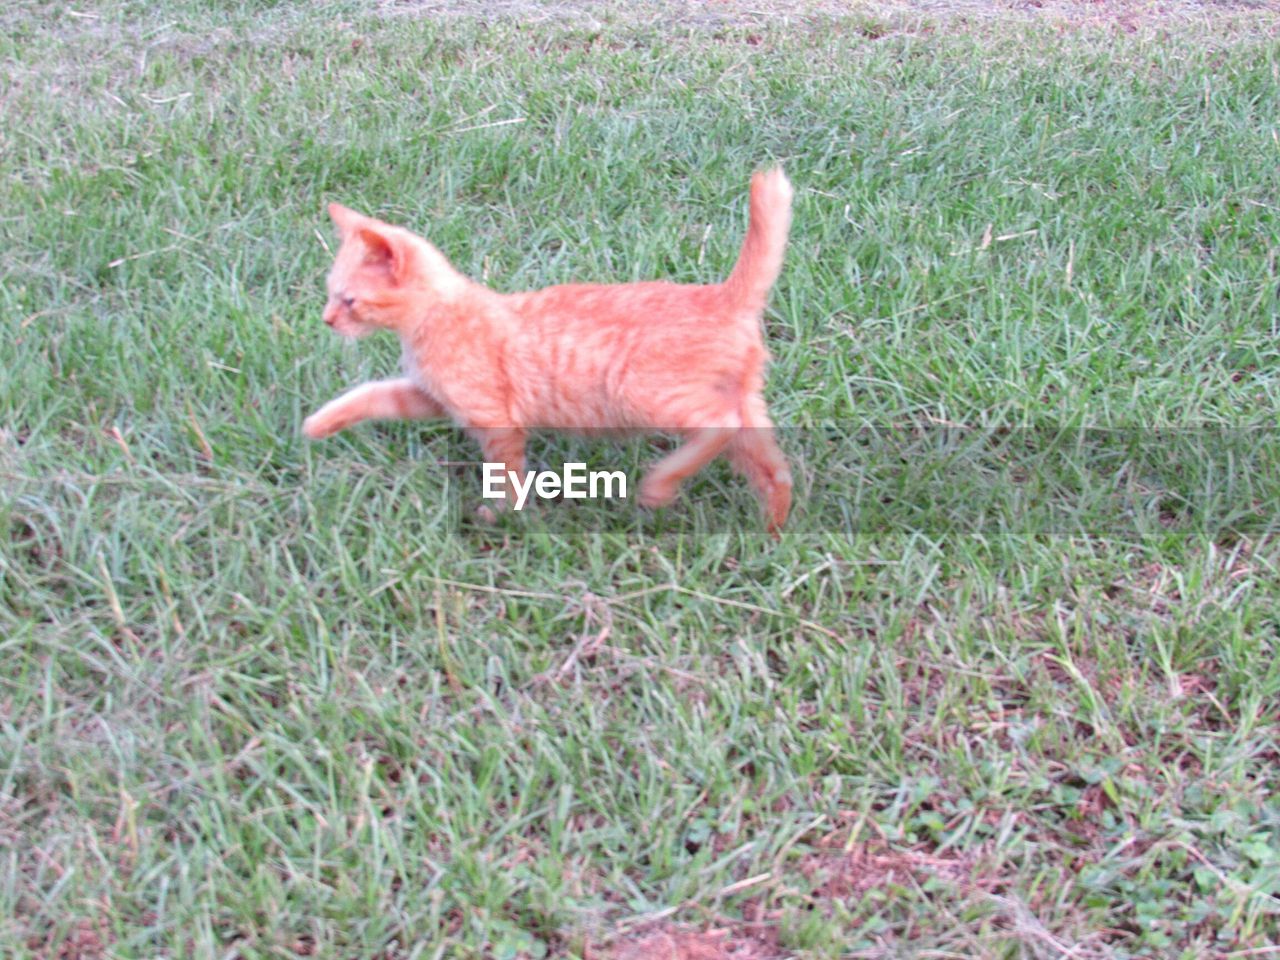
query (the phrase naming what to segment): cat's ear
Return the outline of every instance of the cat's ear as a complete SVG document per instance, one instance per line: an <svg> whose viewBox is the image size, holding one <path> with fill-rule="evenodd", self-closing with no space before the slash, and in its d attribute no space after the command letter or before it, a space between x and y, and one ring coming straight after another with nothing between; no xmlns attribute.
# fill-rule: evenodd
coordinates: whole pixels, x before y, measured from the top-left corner
<svg viewBox="0 0 1280 960"><path fill-rule="evenodd" d="M342 236L346 236L355 229L366 218L354 211L335 202L328 205L328 213Z"/></svg>
<svg viewBox="0 0 1280 960"><path fill-rule="evenodd" d="M357 235L365 249L365 265L386 271L394 282L401 282L408 278L412 268L412 247L403 237L391 231L379 229L375 221L366 220L365 224L357 228Z"/></svg>

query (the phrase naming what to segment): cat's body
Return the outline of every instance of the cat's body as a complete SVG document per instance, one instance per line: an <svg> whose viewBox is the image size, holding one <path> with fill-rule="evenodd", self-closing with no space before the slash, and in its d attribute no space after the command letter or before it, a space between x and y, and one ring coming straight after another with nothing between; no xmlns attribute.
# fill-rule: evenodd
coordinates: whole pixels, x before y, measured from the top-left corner
<svg viewBox="0 0 1280 960"><path fill-rule="evenodd" d="M499 294L458 274L432 245L412 234L332 204L329 210L344 239L330 275L325 321L344 336L359 336L379 327L395 331L402 341L405 378L366 384L325 405L303 424L308 437L324 437L364 419L448 417L478 438L487 461L505 462L506 469L523 473L525 435L536 429L670 431L684 436L686 443L651 468L640 485L640 503L656 507L672 500L681 481L723 452L752 485L762 503L770 530L777 532L790 508L791 472L774 439L762 394L767 353L760 328L767 293L779 273L790 220L791 187L780 169L753 178L749 229L738 264L724 284L694 285L658 281L610 285L571 284L514 294Z"/></svg>

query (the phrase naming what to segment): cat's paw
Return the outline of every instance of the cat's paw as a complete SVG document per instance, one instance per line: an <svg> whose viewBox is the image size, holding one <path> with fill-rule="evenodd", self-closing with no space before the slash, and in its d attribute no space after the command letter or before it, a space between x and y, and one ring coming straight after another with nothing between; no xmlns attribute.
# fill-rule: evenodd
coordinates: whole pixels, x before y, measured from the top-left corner
<svg viewBox="0 0 1280 960"><path fill-rule="evenodd" d="M677 492L676 486L666 482L647 477L641 483L638 491L637 502L642 508L651 510L667 506L673 501Z"/></svg>
<svg viewBox="0 0 1280 960"><path fill-rule="evenodd" d="M505 500L499 499L487 504L482 504L475 508L474 514L475 518L480 524L489 526L496 525L500 516L506 513L508 506Z"/></svg>
<svg viewBox="0 0 1280 960"><path fill-rule="evenodd" d="M305 436L314 440L322 439L338 432L339 427L332 422L332 418L325 415L322 410L305 419L301 428Z"/></svg>

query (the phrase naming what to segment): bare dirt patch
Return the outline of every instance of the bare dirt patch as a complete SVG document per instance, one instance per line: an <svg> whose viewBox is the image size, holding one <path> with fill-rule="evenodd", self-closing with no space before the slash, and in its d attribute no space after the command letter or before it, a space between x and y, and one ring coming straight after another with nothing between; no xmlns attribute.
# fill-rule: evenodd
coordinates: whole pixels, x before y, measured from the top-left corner
<svg viewBox="0 0 1280 960"><path fill-rule="evenodd" d="M79 919L69 936L60 939L51 934L45 938L35 937L26 945L42 960L103 960L109 953L112 940L104 917L97 920Z"/></svg>
<svg viewBox="0 0 1280 960"><path fill-rule="evenodd" d="M754 932L747 930L720 929L700 931L674 926L646 929L615 943L604 952L590 954L592 960L691 960L782 960L789 955L778 947L776 936L768 931Z"/></svg>

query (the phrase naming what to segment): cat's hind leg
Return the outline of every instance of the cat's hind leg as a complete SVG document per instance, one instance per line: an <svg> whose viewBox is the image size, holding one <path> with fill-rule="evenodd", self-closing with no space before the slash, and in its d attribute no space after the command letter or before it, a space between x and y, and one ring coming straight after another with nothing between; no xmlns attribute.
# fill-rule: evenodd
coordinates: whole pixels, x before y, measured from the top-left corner
<svg viewBox="0 0 1280 960"><path fill-rule="evenodd" d="M735 435L727 450L727 457L734 470L747 478L764 510L768 531L776 536L790 511L792 493L792 475L788 464L776 441L773 425L767 413L763 398L755 393L744 402L743 426Z"/></svg>
<svg viewBox="0 0 1280 960"><path fill-rule="evenodd" d="M730 444L739 428L735 426L716 426L684 431L687 438L685 443L673 452L655 463L647 472L640 484L638 502L642 507L653 508L667 505L674 499L682 482L698 471L723 451Z"/></svg>

